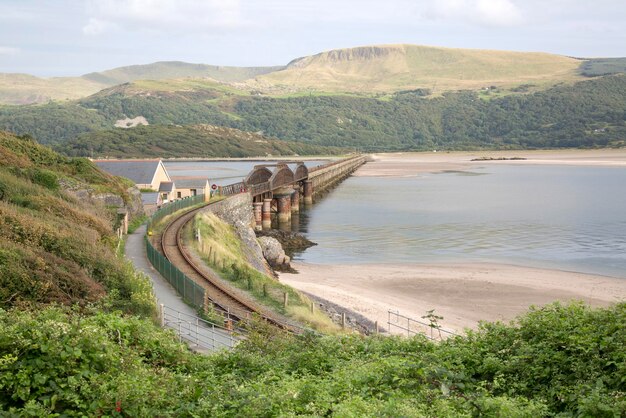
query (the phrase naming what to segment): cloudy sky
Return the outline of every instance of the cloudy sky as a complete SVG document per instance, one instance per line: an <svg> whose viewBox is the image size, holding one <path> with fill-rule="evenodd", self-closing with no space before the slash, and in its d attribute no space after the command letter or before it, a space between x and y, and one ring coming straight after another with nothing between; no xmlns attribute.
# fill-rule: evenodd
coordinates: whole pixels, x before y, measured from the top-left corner
<svg viewBox="0 0 626 418"><path fill-rule="evenodd" d="M406 43L451 47L549 52L579 57L626 56L626 0L258 0L0 0L0 72L22 72L42 76L75 75L126 65L172 60L222 65L253 66L282 65L294 58L331 49L374 44Z"/></svg>

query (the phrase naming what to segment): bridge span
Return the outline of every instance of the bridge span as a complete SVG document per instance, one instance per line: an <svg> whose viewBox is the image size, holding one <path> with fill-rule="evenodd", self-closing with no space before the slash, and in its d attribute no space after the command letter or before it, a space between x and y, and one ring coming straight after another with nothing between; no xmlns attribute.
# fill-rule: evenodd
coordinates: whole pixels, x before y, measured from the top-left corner
<svg viewBox="0 0 626 418"><path fill-rule="evenodd" d="M248 192L252 196L255 227L258 230L271 228L271 213L277 213L278 223L290 223L292 212L299 212L301 202L305 205L313 204L313 196L346 178L359 167L366 162L366 157L362 155L357 155L308 169L302 161L288 161L271 164L264 164L256 165L243 181L220 188L221 194L226 195ZM296 164L294 171L288 166Z"/></svg>

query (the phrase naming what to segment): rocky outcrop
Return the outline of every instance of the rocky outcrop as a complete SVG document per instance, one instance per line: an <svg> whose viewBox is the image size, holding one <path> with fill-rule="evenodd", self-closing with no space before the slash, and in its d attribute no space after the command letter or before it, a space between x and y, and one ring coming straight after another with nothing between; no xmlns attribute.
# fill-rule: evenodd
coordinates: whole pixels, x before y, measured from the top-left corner
<svg viewBox="0 0 626 418"><path fill-rule="evenodd" d="M289 257L293 257L294 254L302 252L308 248L317 244L309 240L301 234L288 231L274 230L267 230L263 231L257 231L256 234L259 239L262 237L270 237L278 241L284 251Z"/></svg>
<svg viewBox="0 0 626 418"><path fill-rule="evenodd" d="M290 268L290 257L286 255L280 242L276 239L268 236L259 237L258 241L262 250L264 257L273 268L281 270L286 268Z"/></svg>

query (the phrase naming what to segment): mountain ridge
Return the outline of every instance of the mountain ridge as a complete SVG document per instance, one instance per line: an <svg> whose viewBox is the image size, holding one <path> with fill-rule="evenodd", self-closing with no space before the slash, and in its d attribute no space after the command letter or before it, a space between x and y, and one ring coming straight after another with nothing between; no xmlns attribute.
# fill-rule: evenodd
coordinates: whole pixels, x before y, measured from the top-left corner
<svg viewBox="0 0 626 418"><path fill-rule="evenodd" d="M187 63L180 61L164 61L119 67L74 77L43 78L25 74L0 73L0 104L18 105L78 99L92 95L106 88L129 82L156 81L151 85L158 86L158 81L170 82L191 81L196 84L211 81L222 84L237 94L259 93L276 96L314 92L360 94L378 94L417 89L428 89L434 96L448 91L481 89L488 86L509 87L532 83L537 91L562 82L573 82L589 77L626 71L626 58L587 59L547 53L438 47L406 44L388 44L335 49L293 59L286 65L262 67L242 67ZM196 88L189 84L188 89Z"/></svg>

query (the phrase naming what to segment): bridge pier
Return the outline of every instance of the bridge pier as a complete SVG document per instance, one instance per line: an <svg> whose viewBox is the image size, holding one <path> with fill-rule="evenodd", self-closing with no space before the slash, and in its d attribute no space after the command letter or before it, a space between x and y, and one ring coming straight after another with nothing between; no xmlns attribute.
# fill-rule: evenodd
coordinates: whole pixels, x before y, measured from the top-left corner
<svg viewBox="0 0 626 418"><path fill-rule="evenodd" d="M254 202L253 205L254 214L255 226L255 230L260 231L258 230L262 230L262 221L263 219L262 214L262 210L263 202Z"/></svg>
<svg viewBox="0 0 626 418"><path fill-rule="evenodd" d="M286 223L291 221L291 197L293 193L293 189L289 188L279 188L274 194L277 202L278 222L281 223Z"/></svg>
<svg viewBox="0 0 626 418"><path fill-rule="evenodd" d="M271 229L271 207L272 199L270 198L266 198L263 200L262 207L262 229Z"/></svg>
<svg viewBox="0 0 626 418"><path fill-rule="evenodd" d="M307 179L303 183L303 187L304 203L305 205L309 205L313 203L313 185L312 181Z"/></svg>
<svg viewBox="0 0 626 418"><path fill-rule="evenodd" d="M295 190L293 194L291 196L291 212L294 213L299 212L300 210L299 206L300 202L300 194L299 190Z"/></svg>

